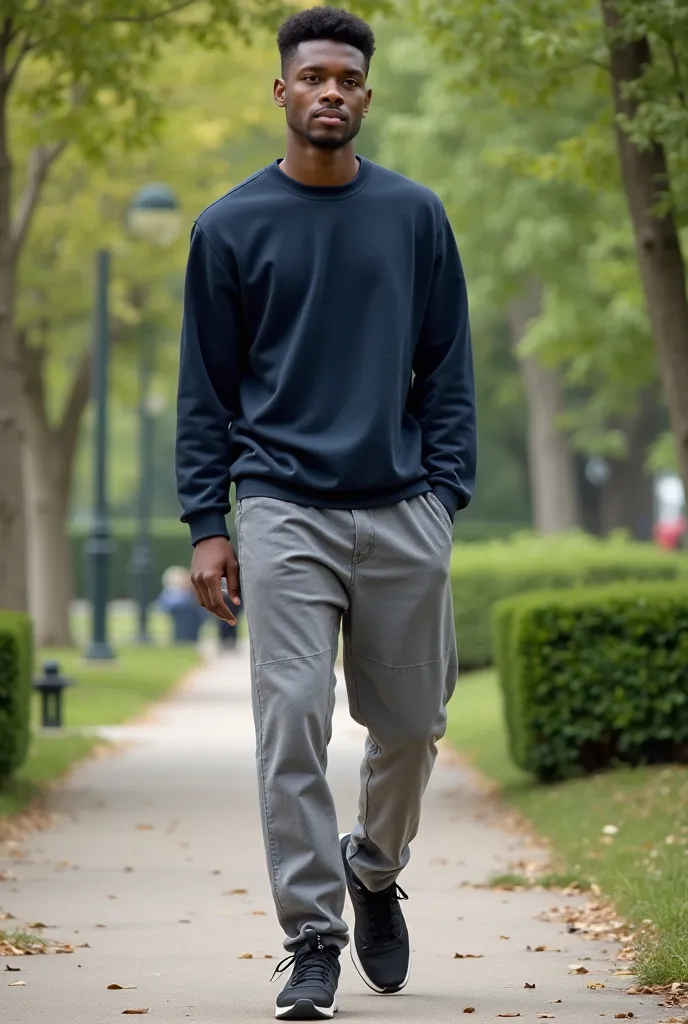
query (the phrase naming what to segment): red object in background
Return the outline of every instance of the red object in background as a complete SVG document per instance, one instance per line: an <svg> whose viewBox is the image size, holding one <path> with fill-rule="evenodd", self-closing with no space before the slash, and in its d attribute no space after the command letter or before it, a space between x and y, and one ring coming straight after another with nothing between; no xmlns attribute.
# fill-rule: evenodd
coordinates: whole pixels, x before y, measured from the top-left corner
<svg viewBox="0 0 688 1024"><path fill-rule="evenodd" d="M655 539L658 544L664 548L671 550L678 550L681 546L682 541L688 531L688 522L682 517L672 521L657 524L655 528Z"/></svg>

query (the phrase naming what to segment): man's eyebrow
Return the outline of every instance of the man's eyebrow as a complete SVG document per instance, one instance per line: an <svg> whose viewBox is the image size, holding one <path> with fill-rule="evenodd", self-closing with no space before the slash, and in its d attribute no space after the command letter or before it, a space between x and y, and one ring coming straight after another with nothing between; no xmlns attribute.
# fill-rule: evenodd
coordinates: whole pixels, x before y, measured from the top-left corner
<svg viewBox="0 0 688 1024"><path fill-rule="evenodd" d="M322 71L327 70L324 65L312 64L308 64L298 68L301 73L305 72ZM356 67L349 67L343 70L346 75L353 75L363 77L364 73L363 69Z"/></svg>

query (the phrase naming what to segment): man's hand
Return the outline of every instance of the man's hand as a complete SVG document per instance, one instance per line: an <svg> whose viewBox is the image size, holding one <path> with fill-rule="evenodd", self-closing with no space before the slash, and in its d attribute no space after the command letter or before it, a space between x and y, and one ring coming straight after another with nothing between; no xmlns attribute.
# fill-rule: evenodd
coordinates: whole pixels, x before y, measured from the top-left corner
<svg viewBox="0 0 688 1024"><path fill-rule="evenodd" d="M236 624L236 619L226 604L221 585L223 576L227 581L227 587L230 598L236 606L241 603L240 595L238 562L232 545L225 537L217 536L198 541L194 549L191 570L191 580L199 603L214 615L232 625Z"/></svg>

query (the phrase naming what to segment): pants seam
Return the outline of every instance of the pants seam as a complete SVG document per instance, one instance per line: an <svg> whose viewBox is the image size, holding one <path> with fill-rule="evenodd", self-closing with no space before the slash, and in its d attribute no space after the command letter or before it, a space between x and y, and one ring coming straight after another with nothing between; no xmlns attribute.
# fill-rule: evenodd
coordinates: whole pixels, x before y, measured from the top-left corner
<svg viewBox="0 0 688 1024"><path fill-rule="evenodd" d="M259 663L255 663L255 668L261 668L307 660L320 657L331 652L333 647L321 651L312 653L312 654L290 658L276 659L271 661L267 661Z"/></svg>
<svg viewBox="0 0 688 1024"><path fill-rule="evenodd" d="M264 754L263 719L263 712L257 674L255 682L257 703L259 715L259 755L262 785L262 800L266 834L268 839L268 847L270 859L273 896L283 918L287 916L286 911L282 903L279 893L275 854L273 839L270 823L267 796L267 787Z"/></svg>
<svg viewBox="0 0 688 1024"><path fill-rule="evenodd" d="M434 660L410 665L390 665L364 654L351 650L352 656L356 657L392 671L406 671L438 665L447 660L453 654L457 654L455 646L439 658Z"/></svg>

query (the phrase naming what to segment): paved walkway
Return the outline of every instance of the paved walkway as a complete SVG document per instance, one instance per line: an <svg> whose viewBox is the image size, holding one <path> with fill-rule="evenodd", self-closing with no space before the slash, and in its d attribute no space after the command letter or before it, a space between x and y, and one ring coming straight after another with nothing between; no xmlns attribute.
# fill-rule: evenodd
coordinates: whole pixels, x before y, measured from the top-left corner
<svg viewBox="0 0 688 1024"><path fill-rule="evenodd" d="M270 974L282 952L280 935L274 921L261 843L253 760L253 726L248 697L248 666L244 653L207 665L172 702L161 705L143 724L111 732L114 739L130 741L117 754L85 764L51 798L54 826L29 837L22 860L0 860L0 869L17 877L0 883L0 908L25 922L41 921L54 927L44 934L71 943L89 943L71 955L0 959L0 1020L5 1024L102 1024L130 1009L148 1009L148 1019L157 1024L250 1024L270 1020L278 983L269 985ZM630 1010L641 1023L668 1019L672 1014L622 994L628 979L610 977L612 947L566 935L564 926L535 920L555 900L551 894L497 892L463 886L462 882L480 883L519 856L518 841L480 819L481 797L469 777L449 757L441 759L428 792L423 825L402 883L412 898L405 906L415 949L413 979L404 995L379 998L364 988L346 954L340 988L340 1020L453 1024L468 1006L476 1008L471 1020L482 1023L507 1013L530 1021L549 1013L561 1024L582 1024ZM343 830L353 822L362 736L340 699L331 751L331 777ZM588 976L570 975L568 966L585 957ZM562 952L528 952L538 945L561 948ZM604 991L587 989L590 980L605 982ZM478 954L480 959L454 959L456 952ZM136 987L119 991L107 990L110 984ZM21 973L5 973L6 964L21 968Z"/></svg>

